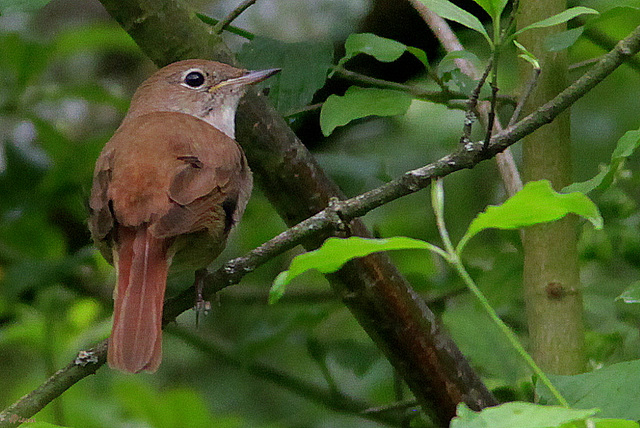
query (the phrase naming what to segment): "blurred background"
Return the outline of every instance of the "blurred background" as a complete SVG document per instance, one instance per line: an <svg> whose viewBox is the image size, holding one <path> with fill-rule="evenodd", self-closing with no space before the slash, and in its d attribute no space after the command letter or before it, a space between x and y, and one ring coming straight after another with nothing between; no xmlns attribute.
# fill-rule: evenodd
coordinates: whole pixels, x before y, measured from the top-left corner
<svg viewBox="0 0 640 428"><path fill-rule="evenodd" d="M0 18L0 371L3 376L0 403L3 408L34 388L74 358L77 353L109 335L114 271L92 246L85 221L94 160L125 114L133 91L156 68L96 0L39 0L30 2L7 2ZM269 369L324 387L335 385L340 391L373 407L412 397L394 378L394 371L317 272L297 280L279 304L268 306L265 299L271 282L296 252L277 258L219 294L209 315L196 328L193 313L184 313L164 335L164 360L157 374L124 375L104 367L94 376L84 379L43 410L35 419L72 427L370 427L381 426L360 416L331 411L331 395L315 400L287 387ZM291 112L290 125L348 196L354 196L455 150L465 113L432 103L415 100L405 116L360 119L324 138L319 130L317 108L304 113ZM614 299L640 276L640 232L638 157L633 156L614 188L593 196L605 219L605 230L595 231L585 223L580 245L586 310L588 351L592 366L639 357L638 330L640 311ZM324 0L306 1L260 0L232 24L253 33L286 42L330 43L336 62L344 52L343 42L350 33L370 32L424 49L434 67L443 54L432 35L408 2L396 0ZM423 252L403 251L390 254L414 287L427 299L490 388L502 399L530 398L526 370L444 262ZM571 108L575 178L578 182L596 175L625 131L640 127L639 70L624 65ZM465 259L470 271L505 321L526 339L521 287L522 252L517 232L486 232L470 242ZM499 203L506 198L493 161L446 178L446 220L455 243L474 216L489 204ZM419 192L371 212L363 220L381 237L403 235L439 243L427 192ZM214 267L259 245L286 228L257 187L239 227ZM371 76L436 89L419 61L407 54L391 64L357 56L346 68ZM613 41L624 37L640 22L640 15L620 14L594 27ZM580 63L606 52L586 34L570 50L571 62ZM221 20L239 1L188 1L196 11ZM501 65L501 94L511 94L518 83L515 53ZM484 61L488 56L482 39L454 26L464 45ZM321 103L330 93L342 94L352 82L334 77L316 95L312 103ZM615 0L572 1L602 11L622 3ZM238 53L247 40L226 32L225 41ZM461 6L483 17L472 1L457 1ZM577 66L570 75L577 78L586 68ZM640 7L640 1L623 2Z"/></svg>

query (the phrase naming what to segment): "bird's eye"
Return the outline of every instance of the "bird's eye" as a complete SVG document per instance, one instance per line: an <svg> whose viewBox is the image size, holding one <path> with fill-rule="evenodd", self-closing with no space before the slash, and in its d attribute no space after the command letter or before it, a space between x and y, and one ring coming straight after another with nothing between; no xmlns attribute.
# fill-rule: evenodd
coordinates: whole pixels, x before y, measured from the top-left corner
<svg viewBox="0 0 640 428"><path fill-rule="evenodd" d="M195 88L199 87L203 85L205 81L205 77L202 72L198 71L190 71L184 78L184 83L190 87Z"/></svg>

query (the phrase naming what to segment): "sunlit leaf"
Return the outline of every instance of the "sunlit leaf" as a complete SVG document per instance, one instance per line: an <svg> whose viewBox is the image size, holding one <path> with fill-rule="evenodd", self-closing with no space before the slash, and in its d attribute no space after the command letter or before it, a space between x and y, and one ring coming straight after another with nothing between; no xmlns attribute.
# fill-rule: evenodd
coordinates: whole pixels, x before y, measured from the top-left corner
<svg viewBox="0 0 640 428"><path fill-rule="evenodd" d="M492 45L492 41L480 20L472 14L459 7L447 0L419 0L427 7L436 14L445 19L453 21L463 25L482 34L491 46Z"/></svg>
<svg viewBox="0 0 640 428"><path fill-rule="evenodd" d="M310 103L316 91L324 85L329 69L332 65L333 59L333 47L331 43L326 41L309 41L294 43L286 43L270 38L257 36L249 42L244 44L237 56L246 68L253 69L279 68L283 70L260 85L269 87L269 97L279 112L285 115L291 114Z"/></svg>
<svg viewBox="0 0 640 428"><path fill-rule="evenodd" d="M547 180L526 183L525 187L500 206L490 206L473 220L466 233L458 245L458 252L460 252L471 238L481 231L489 228L508 229L517 229L533 225L557 220L571 213L584 217L588 220L597 228L601 228L603 221L596 205L587 197L583 194L578 192L566 194L556 193Z"/></svg>
<svg viewBox="0 0 640 428"><path fill-rule="evenodd" d="M329 273L337 271L347 262L355 258L362 257L376 252L405 249L425 249L441 253L435 246L423 241L405 237L395 237L384 239L369 239L358 237L351 237L346 239L336 238L328 238L320 248L297 256L293 259L288 270L280 273L274 281L269 298L270 303L274 303L283 295L285 286L291 282L294 278L311 269L315 269L323 273Z"/></svg>
<svg viewBox="0 0 640 428"><path fill-rule="evenodd" d="M322 132L326 136L330 135L336 127L345 125L354 120L372 115L383 116L391 116L404 114L410 106L412 99L411 95L403 92L393 90L372 88L364 88L352 86L346 92L343 96L333 95L329 96L323 105L320 116L320 124Z"/></svg>

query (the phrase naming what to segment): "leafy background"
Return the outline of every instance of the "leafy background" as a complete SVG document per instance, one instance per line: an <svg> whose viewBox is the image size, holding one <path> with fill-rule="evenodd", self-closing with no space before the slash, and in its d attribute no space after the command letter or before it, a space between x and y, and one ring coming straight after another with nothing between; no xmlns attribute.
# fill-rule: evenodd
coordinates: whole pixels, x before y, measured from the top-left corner
<svg viewBox="0 0 640 428"><path fill-rule="evenodd" d="M105 337L110 329L112 270L91 245L86 226L86 202L95 158L125 113L133 89L155 69L95 0L11 1L0 1L0 368L3 375L0 403L7 405L34 388L75 356L77 351ZM294 254L278 258L243 279L242 284L221 292L209 316L196 329L193 314L184 314L165 335L164 360L158 374L127 376L105 368L79 383L35 417L39 420L76 427L148 426L153 427L196 426L242 427L279 426L379 426L361 417L329 411L332 397L311 401L248 368L271 367L317 385L335 384L342 392L377 407L399 398L392 369L329 288L322 276L311 271L294 282L278 305L266 305L269 285ZM317 111L296 114L285 92L277 97L277 105L322 164L350 197L413 168L419 167L452 151L460 135L463 112L415 99L404 116L361 119L336 129L327 139L321 136ZM615 298L640 277L640 232L638 157L631 155L612 188L591 195L605 218L604 230L595 230L585 222L580 243L590 365L595 367L639 358L638 324L640 317L637 303L626 303ZM528 372L451 269L425 252L400 251L390 254L414 287L429 301L486 383L502 399L531 399L532 393ZM347 36L371 25L370 1L325 0L310 2L264 1L252 7L233 24L265 37L291 43L298 51L324 54L293 57L325 71L332 58L335 64ZM628 130L640 127L638 71L624 66L572 107L575 179L582 182L598 173L600 164L608 163L617 140ZM517 232L487 231L468 243L464 262L501 317L527 341L521 289L522 252ZM505 200L494 163L484 163L473 169L455 174L446 180L446 219L455 243L461 238L474 216L488 205ZM380 208L363 219L381 237L401 235L439 243L427 193L418 193ZM283 224L256 188L244 218L220 261L240 255L285 229ZM252 47L233 34L225 36L247 65L260 67L267 40L255 39ZM614 38L622 38L638 23L640 14L626 13L601 22L597 27ZM399 63L391 62L383 69L363 60L356 67L387 78L406 79L406 53ZM603 50L583 36L568 52L575 63L601 55ZM237 2L195 2L193 7L209 16L223 17ZM458 29L464 44L482 60L488 56L482 38ZM515 59L504 56L501 90L506 94L515 84ZM419 27L413 29L433 66L438 60L436 45ZM617 1L594 0L573 3L602 10L621 4ZM318 103L332 91L341 96L347 87L339 81L312 100ZM434 88L422 71L410 76L410 83ZM281 78L301 81L295 73ZM291 55L267 60L288 61ZM309 71L303 78L318 78Z"/></svg>

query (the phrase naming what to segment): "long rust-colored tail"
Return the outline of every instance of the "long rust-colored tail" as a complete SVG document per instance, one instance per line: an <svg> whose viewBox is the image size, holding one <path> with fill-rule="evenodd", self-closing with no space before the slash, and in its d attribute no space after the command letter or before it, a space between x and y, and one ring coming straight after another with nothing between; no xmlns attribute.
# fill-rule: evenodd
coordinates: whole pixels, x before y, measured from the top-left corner
<svg viewBox="0 0 640 428"><path fill-rule="evenodd" d="M127 372L136 373L144 370L155 373L160 363L162 355L162 313L168 267L166 240L153 237L146 227L130 228L119 226L118 231L118 276L114 297L115 301L113 326L108 348L108 363L110 367Z"/></svg>

